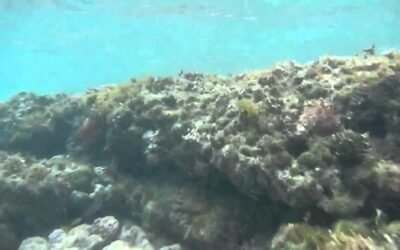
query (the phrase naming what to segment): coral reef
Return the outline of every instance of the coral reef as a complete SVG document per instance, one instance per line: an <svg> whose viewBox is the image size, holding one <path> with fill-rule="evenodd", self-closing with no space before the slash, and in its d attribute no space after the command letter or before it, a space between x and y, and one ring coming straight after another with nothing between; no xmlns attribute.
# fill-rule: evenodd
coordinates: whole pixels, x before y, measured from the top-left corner
<svg viewBox="0 0 400 250"><path fill-rule="evenodd" d="M271 69L226 77L196 73L181 73L178 77L133 79L128 83L89 90L80 96L40 96L24 92L0 105L0 171L0 230L4 249L13 249L24 237L48 235L51 229L64 226L63 236L83 229L80 234L93 239L93 249L127 249L140 247L116 233L108 237L101 230L95 233L91 231L101 220L89 225L96 217L115 216L120 229L122 221L127 220L158 238L169 239L168 244L178 243L183 249L399 249L400 165L400 135L398 130L400 118L400 52L393 51L382 55L347 57L325 57L307 65L285 62L276 65ZM53 243L43 238L31 238L22 243L21 248L35 244L47 247ZM175 249L158 245L162 249ZM125 234L129 238L136 233Z"/></svg>

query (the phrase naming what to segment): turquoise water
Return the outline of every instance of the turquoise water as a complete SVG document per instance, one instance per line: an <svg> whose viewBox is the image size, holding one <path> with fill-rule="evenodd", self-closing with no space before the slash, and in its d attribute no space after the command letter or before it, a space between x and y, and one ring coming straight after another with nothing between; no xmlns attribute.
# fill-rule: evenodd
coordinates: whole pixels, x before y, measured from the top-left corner
<svg viewBox="0 0 400 250"><path fill-rule="evenodd" d="M127 81L132 77L147 75L174 75L182 70L226 74L267 67L278 61L289 59L306 62L325 54L352 55L375 42L380 52L400 45L400 1L396 0L296 0L215 0L211 1L187 0L116 0L112 1L72 0L0 0L0 99L5 99L19 91L35 91L40 93L69 92L78 92L90 87L111 83Z"/></svg>

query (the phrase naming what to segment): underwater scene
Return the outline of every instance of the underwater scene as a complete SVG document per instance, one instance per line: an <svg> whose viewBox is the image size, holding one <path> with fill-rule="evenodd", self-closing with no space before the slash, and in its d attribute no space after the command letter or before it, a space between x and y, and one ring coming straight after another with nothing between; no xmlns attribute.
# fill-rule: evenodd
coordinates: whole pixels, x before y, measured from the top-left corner
<svg viewBox="0 0 400 250"><path fill-rule="evenodd" d="M400 0L392 0L144 0L0 0L0 250L366 250L400 250Z"/></svg>

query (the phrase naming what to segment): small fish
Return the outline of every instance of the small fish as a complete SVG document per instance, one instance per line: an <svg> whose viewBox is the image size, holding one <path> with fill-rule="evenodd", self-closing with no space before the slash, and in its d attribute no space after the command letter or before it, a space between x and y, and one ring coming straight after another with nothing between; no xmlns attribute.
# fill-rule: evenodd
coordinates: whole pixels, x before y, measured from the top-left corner
<svg viewBox="0 0 400 250"><path fill-rule="evenodd" d="M146 140L152 139L156 136L158 135L159 131L160 130L153 131L155 130L149 130L145 132L142 137L144 139L148 139Z"/></svg>
<svg viewBox="0 0 400 250"><path fill-rule="evenodd" d="M378 227L381 226L387 222L387 216L382 210L378 209L376 209L376 214L375 221L374 221L376 226Z"/></svg>
<svg viewBox="0 0 400 250"><path fill-rule="evenodd" d="M370 56L375 55L375 44L371 44L373 45L369 48L363 50L364 56L367 57L365 56Z"/></svg>
<svg viewBox="0 0 400 250"><path fill-rule="evenodd" d="M189 237L192 230L192 225L188 226L185 232L183 240L184 238L185 240Z"/></svg>

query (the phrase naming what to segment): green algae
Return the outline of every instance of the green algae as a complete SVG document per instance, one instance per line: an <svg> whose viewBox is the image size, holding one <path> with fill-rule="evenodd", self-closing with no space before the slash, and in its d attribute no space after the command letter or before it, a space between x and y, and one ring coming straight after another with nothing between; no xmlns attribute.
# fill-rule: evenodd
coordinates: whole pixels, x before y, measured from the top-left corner
<svg viewBox="0 0 400 250"><path fill-rule="evenodd" d="M259 110L257 106L252 100L248 99L244 99L237 101L237 105L239 110L247 115L251 117L255 117L259 114Z"/></svg>
<svg viewBox="0 0 400 250"><path fill-rule="evenodd" d="M339 160L341 164L348 166L353 166L361 163L365 156L369 148L368 141L368 134L359 134L351 130L345 130L338 133L332 135L330 141L329 146L334 155L336 155Z"/></svg>
<svg viewBox="0 0 400 250"><path fill-rule="evenodd" d="M318 250L323 249L324 245L329 239L329 234L328 230L311 226L306 224L287 224L289 225L282 226L273 240L271 250L295 250L297 249L302 250Z"/></svg>
<svg viewBox="0 0 400 250"><path fill-rule="evenodd" d="M341 233L351 236L357 235L361 235L366 236L371 235L371 228L369 224L369 221L364 219L352 220L348 220L342 219L337 221L336 221L334 225L332 230L334 234Z"/></svg>

